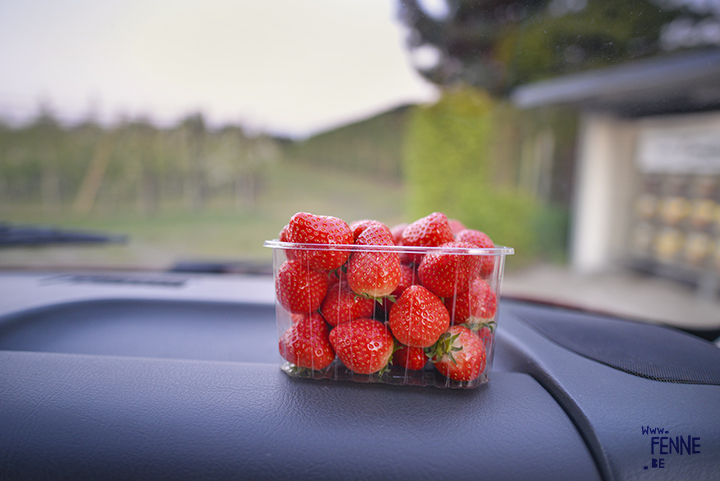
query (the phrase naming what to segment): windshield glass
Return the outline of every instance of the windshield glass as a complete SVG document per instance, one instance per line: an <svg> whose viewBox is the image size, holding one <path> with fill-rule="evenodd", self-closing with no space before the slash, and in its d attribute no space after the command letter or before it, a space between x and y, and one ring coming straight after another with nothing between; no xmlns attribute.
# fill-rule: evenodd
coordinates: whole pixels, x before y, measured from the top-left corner
<svg viewBox="0 0 720 481"><path fill-rule="evenodd" d="M377 219L391 227L439 211L489 235L497 245L513 247L516 254L508 259L504 293L578 305L635 317L718 328L720 319L720 0L349 0L196 1L138 0L111 2L30 0L0 5L0 269L113 269L267 273L272 254L262 243L275 238L294 213L304 211L352 220Z"/></svg>

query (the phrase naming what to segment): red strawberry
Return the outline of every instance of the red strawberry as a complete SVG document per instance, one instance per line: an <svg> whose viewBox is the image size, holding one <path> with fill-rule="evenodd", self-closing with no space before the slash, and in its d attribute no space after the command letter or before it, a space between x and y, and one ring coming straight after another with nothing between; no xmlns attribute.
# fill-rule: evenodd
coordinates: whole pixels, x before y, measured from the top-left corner
<svg viewBox="0 0 720 481"><path fill-rule="evenodd" d="M383 299L383 308L387 314L390 310L395 301L399 298L406 289L412 285L418 284L419 280L413 266L406 264L400 264L401 273L400 282L394 291L390 295L388 298Z"/></svg>
<svg viewBox="0 0 720 481"><path fill-rule="evenodd" d="M449 313L440 299L425 288L418 285L414 285L407 288L391 309L388 322L390 329L397 340L401 343L411 347L428 347L434 344L442 333L446 331L450 323Z"/></svg>
<svg viewBox="0 0 720 481"><path fill-rule="evenodd" d="M478 337L487 345L491 341L495 331L496 327L496 323L492 320L481 325L480 329L477 332Z"/></svg>
<svg viewBox="0 0 720 481"><path fill-rule="evenodd" d="M328 246L353 244L354 240L352 232L346 222L336 217L316 215L299 211L289 220L287 236L292 243L319 244ZM298 259L307 263L310 268L330 270L340 268L347 260L351 251L326 247L317 249L297 249L295 252Z"/></svg>
<svg viewBox="0 0 720 481"><path fill-rule="evenodd" d="M454 240L454 236L446 216L442 213L435 212L408 225L403 231L402 240L403 245L410 246L432 247L441 245Z"/></svg>
<svg viewBox="0 0 720 481"><path fill-rule="evenodd" d="M497 309L497 298L496 294L487 282L477 277L471 284L469 290L454 297L447 297L444 302L454 324L467 324L472 327L481 325L487 322L493 318Z"/></svg>
<svg viewBox="0 0 720 481"><path fill-rule="evenodd" d="M376 221L371 221L361 230L355 242L355 245L380 246L394 246L394 240L388 227L383 223Z"/></svg>
<svg viewBox="0 0 720 481"><path fill-rule="evenodd" d="M470 381L477 378L485 369L487 357L486 351L482 340L466 327L457 325L449 328L447 332L443 334L438 342L433 348L431 354L431 360L437 369L445 376L457 381Z"/></svg>
<svg viewBox="0 0 720 481"><path fill-rule="evenodd" d="M369 374L377 372L386 367L393 352L394 342L392 335L385 325L379 321L371 319L356 319L345 323L340 324L331 331L329 336L330 342L341 362L352 371L359 374Z"/></svg>
<svg viewBox="0 0 720 481"><path fill-rule="evenodd" d="M335 355L329 340L329 331L327 325L319 313L301 316L279 339L279 348L281 356L289 362L303 368L318 370L323 369L333 362Z"/></svg>
<svg viewBox="0 0 720 481"><path fill-rule="evenodd" d="M439 297L450 297L468 290L471 282L478 276L480 269L480 256L456 252L452 249L472 249L476 248L473 244L462 242L450 242L441 246L448 249L429 252L423 258L418 268L418 274L421 284Z"/></svg>
<svg viewBox="0 0 720 481"><path fill-rule="evenodd" d="M482 248L493 248L494 244L490 237L481 231L470 229L465 229L456 234L456 240L470 243ZM480 275L486 279L493 271L495 262L493 255L481 256L481 270Z"/></svg>
<svg viewBox="0 0 720 481"><path fill-rule="evenodd" d="M406 289L412 285L415 285L419 283L419 280L417 274L412 266L403 264L400 269L401 269L401 273L400 282L396 288L392 293L395 298L399 298Z"/></svg>
<svg viewBox="0 0 720 481"><path fill-rule="evenodd" d="M338 269L328 272L328 278L329 282L328 289L334 286L342 283L346 283L346 277L345 273L342 268Z"/></svg>
<svg viewBox="0 0 720 481"><path fill-rule="evenodd" d="M468 242L474 244L479 247L484 248L493 248L494 246L493 242L488 235L483 232L477 230L471 229L464 229L457 233L456 240L461 241Z"/></svg>
<svg viewBox="0 0 720 481"><path fill-rule="evenodd" d="M396 245L400 245L402 240L402 235L405 229L408 225L407 223L401 223L396 225L391 228L391 232L393 236L394 241Z"/></svg>
<svg viewBox="0 0 720 481"><path fill-rule="evenodd" d="M285 225L279 234L278 238L280 242L290 242L288 231L288 225ZM285 253L288 260L295 260L297 257L294 250L290 249L285 249Z"/></svg>
<svg viewBox="0 0 720 481"><path fill-rule="evenodd" d="M275 282L276 294L278 300L285 309L293 313L309 313L318 310L327 292L328 286L328 277L326 273L305 267L301 261L291 260L283 263L278 270Z"/></svg>
<svg viewBox="0 0 720 481"><path fill-rule="evenodd" d="M369 246L369 249L355 249L350 258L347 269L347 279L349 287L356 293L376 298L390 295L397 287L401 279L400 258L397 252L385 250L372 250L372 246L394 246L391 234L384 224L378 223L369 226L357 237L356 246Z"/></svg>
<svg viewBox="0 0 720 481"><path fill-rule="evenodd" d="M355 240L357 236L364 230L368 223L374 222L370 219L364 219L362 220L356 220L349 223L349 226L352 232Z"/></svg>
<svg viewBox="0 0 720 481"><path fill-rule="evenodd" d="M447 218L444 214L435 212L412 223L403 230L401 244L404 246L427 247L436 247L455 240L455 237L448 222ZM411 254L410 259L414 262L418 263L423 256L420 254Z"/></svg>
<svg viewBox="0 0 720 481"><path fill-rule="evenodd" d="M427 363L428 359L423 348L415 347L402 346L393 353L392 362L393 365L399 365L411 370L422 370Z"/></svg>
<svg viewBox="0 0 720 481"><path fill-rule="evenodd" d="M457 235L458 233L466 228L462 222L456 219L448 219L448 222L450 226L453 233L453 234Z"/></svg>
<svg viewBox="0 0 720 481"><path fill-rule="evenodd" d="M364 220L354 221L349 224L350 228L353 233L354 239L357 240L358 236L368 227L377 224L383 226L390 233L390 229L383 223L379 221L366 219Z"/></svg>
<svg viewBox="0 0 720 481"><path fill-rule="evenodd" d="M343 283L339 283L330 288L321 306L321 311L325 319L330 325L334 327L341 323L360 318L368 318L373 317L376 303L373 299L359 296L352 292L347 285Z"/></svg>

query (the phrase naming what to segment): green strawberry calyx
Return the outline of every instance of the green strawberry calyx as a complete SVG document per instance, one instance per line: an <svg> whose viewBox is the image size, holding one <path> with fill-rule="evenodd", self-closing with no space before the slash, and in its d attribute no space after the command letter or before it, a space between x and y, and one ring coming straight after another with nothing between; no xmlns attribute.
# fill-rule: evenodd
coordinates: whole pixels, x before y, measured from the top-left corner
<svg viewBox="0 0 720 481"><path fill-rule="evenodd" d="M310 369L306 368L305 368L292 363L289 363L287 369L289 373L295 375L299 375L304 373Z"/></svg>
<svg viewBox="0 0 720 481"><path fill-rule="evenodd" d="M465 323L459 325L466 327L472 331L476 333L484 328L488 328L492 334L494 333L497 327L497 322L493 320L494 321L486 321L482 318L477 318L470 316Z"/></svg>
<svg viewBox="0 0 720 481"><path fill-rule="evenodd" d="M389 371L391 365L393 360L393 358L396 352L404 346L395 339L393 341L393 349L391 354L388 359L387 364L383 368L378 371L378 376L382 376Z"/></svg>
<svg viewBox="0 0 720 481"><path fill-rule="evenodd" d="M455 340L459 337L460 333L452 334L445 331L440 337L436 343L425 349L426 355L434 362L438 362L446 355L455 364L457 364L453 354L455 352L461 351L463 347L458 347L454 346Z"/></svg>
<svg viewBox="0 0 720 481"><path fill-rule="evenodd" d="M390 365L391 362L389 360L388 363L380 369L377 373L378 377L382 377L383 375L389 371Z"/></svg>
<svg viewBox="0 0 720 481"><path fill-rule="evenodd" d="M365 293L358 294L353 292L357 298L358 297L365 299L371 299L382 305L384 299L388 299L390 302L395 303L397 300L396 296L392 295L375 297Z"/></svg>
<svg viewBox="0 0 720 481"><path fill-rule="evenodd" d="M285 368L283 368L287 373L296 376L303 376L308 375L312 376L317 373L321 373L325 372L328 368L318 369L311 369L313 368L299 366L293 363L287 362Z"/></svg>

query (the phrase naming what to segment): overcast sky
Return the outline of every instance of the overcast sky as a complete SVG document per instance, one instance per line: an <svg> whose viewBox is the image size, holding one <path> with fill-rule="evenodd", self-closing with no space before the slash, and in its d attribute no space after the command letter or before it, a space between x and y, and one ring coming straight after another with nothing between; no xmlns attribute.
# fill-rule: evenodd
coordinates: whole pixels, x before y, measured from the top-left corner
<svg viewBox="0 0 720 481"><path fill-rule="evenodd" d="M92 111L101 121L142 116L166 125L191 112L202 111L212 124L241 123L256 129L298 137L317 132L408 102L427 102L435 99L435 89L413 72L404 44L405 33L396 19L396 0L0 0L0 116L18 122L36 115L40 102L47 103L60 118L73 122Z"/></svg>

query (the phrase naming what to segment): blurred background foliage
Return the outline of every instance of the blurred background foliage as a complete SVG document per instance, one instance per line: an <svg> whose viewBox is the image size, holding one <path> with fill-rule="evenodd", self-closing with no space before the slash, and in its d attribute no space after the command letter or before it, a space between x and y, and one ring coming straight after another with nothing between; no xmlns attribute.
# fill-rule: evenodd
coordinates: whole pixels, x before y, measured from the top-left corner
<svg viewBox="0 0 720 481"><path fill-rule="evenodd" d="M516 266L541 257L558 261L564 259L571 194L575 115L570 111L552 110L538 111L531 115L520 112L505 101L493 98L484 91L468 87L457 87L446 91L441 100L434 105L414 108L406 130L404 164L408 189L408 211L413 219L439 210L460 220L468 227L484 231L492 237L495 243L514 247L517 253L512 262Z"/></svg>
<svg viewBox="0 0 720 481"><path fill-rule="evenodd" d="M401 106L373 117L314 136L309 139L286 144L285 156L291 158L296 162L320 166L330 169L358 174L367 177L382 180L403 181L401 160L403 145L403 133L408 113L413 107L408 105Z"/></svg>
<svg viewBox="0 0 720 481"><path fill-rule="evenodd" d="M77 125L60 124L48 105L40 105L35 122L21 126L0 123L0 221L98 229L130 236L130 244L94 250L66 247L49 250L20 249L0 252L0 265L100 265L164 268L181 258L270 258L270 253L261 246L265 239L274 238L293 213L303 210L355 220L370 217L392 224L411 221L437 210L486 232L497 242L517 249L508 267L544 259L564 261L572 195L577 114L570 109L546 108L520 112L505 97L518 84L679 50L720 44L711 34L720 30L720 1L630 0L621 3L598 0L446 0L434 11L421 0L399 1L399 17L409 30L408 49L419 73L440 88L441 98L434 105L407 105L300 141L247 132L239 125L209 129L200 113L186 117L172 127L161 128L144 119L126 119L112 126L101 126L92 117Z"/></svg>
<svg viewBox="0 0 720 481"><path fill-rule="evenodd" d="M443 0L439 3L420 0L401 0L400 17L410 30L408 48L415 57L417 71L431 82L444 86L460 83L484 89L495 95L505 95L515 87L529 82L617 64L637 59L665 55L678 50L716 47L720 42L718 36L720 4L717 0L630 0L616 1L594 0ZM440 4L443 8L428 8Z"/></svg>

